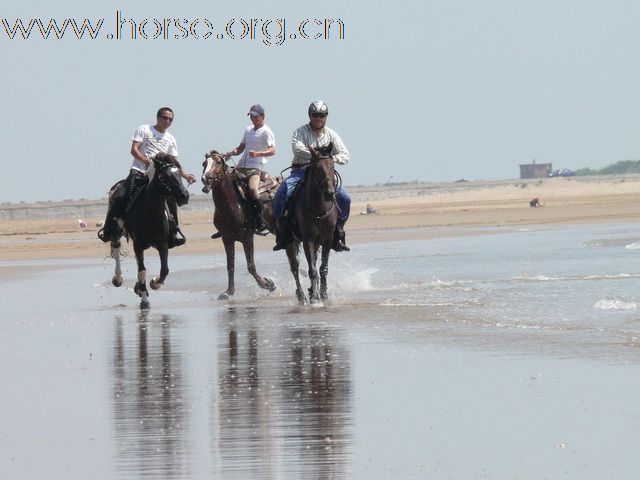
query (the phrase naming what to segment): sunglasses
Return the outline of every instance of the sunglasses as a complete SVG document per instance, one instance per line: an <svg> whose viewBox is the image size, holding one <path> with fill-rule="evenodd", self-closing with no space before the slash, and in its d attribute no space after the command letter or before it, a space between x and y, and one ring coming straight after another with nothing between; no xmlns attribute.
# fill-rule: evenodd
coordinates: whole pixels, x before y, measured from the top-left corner
<svg viewBox="0 0 640 480"><path fill-rule="evenodd" d="M327 116L327 113L312 113L311 116L317 118L323 118Z"/></svg>
<svg viewBox="0 0 640 480"><path fill-rule="evenodd" d="M164 115L161 115L160 118L164 119L170 122L174 121L173 120L173 117Z"/></svg>

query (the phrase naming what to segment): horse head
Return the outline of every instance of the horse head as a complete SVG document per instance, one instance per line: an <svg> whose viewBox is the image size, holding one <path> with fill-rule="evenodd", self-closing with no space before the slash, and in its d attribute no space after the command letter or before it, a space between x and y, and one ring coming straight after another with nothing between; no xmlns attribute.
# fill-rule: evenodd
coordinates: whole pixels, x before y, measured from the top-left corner
<svg viewBox="0 0 640 480"><path fill-rule="evenodd" d="M227 167L224 157L217 150L213 150L205 155L205 159L202 165L203 169L203 172L201 176L201 180L204 185L203 192L208 193L213 183L226 173Z"/></svg>
<svg viewBox="0 0 640 480"><path fill-rule="evenodd" d="M176 157L166 154L158 154L153 159L153 177L150 181L150 186L160 195L174 199L180 207L188 202L189 194L182 181L181 170L181 166Z"/></svg>
<svg viewBox="0 0 640 480"><path fill-rule="evenodd" d="M327 145L322 147L315 148L311 146L308 147L311 154L310 168L310 177L311 181L317 184L318 188L322 193L325 200L330 201L335 201L336 182L335 178L334 161L331 155L333 148L333 142Z"/></svg>

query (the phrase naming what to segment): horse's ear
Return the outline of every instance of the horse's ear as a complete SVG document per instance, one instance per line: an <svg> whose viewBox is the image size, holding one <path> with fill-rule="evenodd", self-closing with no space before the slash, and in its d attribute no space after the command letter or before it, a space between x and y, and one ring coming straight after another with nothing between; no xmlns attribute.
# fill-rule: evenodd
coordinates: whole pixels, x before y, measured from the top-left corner
<svg viewBox="0 0 640 480"><path fill-rule="evenodd" d="M317 157L317 153L313 146L308 146L308 150L310 151L312 158L313 158Z"/></svg>
<svg viewBox="0 0 640 480"><path fill-rule="evenodd" d="M326 150L329 155L333 152L333 142L331 142L327 145Z"/></svg>

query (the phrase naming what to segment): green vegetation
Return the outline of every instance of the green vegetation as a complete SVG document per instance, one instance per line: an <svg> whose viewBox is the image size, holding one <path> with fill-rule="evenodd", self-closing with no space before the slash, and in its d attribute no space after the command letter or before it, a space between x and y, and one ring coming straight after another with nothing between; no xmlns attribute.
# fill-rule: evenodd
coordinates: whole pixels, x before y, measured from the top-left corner
<svg viewBox="0 0 640 480"><path fill-rule="evenodd" d="M640 173L640 160L626 160L622 161L619 161L603 168L594 170L589 168L583 168L576 171L576 176L601 175L636 173Z"/></svg>

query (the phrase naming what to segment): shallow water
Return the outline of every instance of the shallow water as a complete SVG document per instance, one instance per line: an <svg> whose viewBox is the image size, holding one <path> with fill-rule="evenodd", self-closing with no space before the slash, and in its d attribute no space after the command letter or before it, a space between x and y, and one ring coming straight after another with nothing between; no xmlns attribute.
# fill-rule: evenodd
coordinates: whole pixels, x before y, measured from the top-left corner
<svg viewBox="0 0 640 480"><path fill-rule="evenodd" d="M151 310L140 313L134 293L135 261L125 259L125 288L111 287L112 261L41 262L3 263L23 266L71 267L0 280L3 325L0 334L0 467L2 478L490 478L601 478L632 479L640 464L634 453L640 444L640 394L638 388L640 306L638 257L640 229L633 225L592 225L588 226L497 228L476 236L355 246L350 254L332 254L329 277L330 299L323 307L298 307L285 256L279 252L260 252L258 271L274 280L279 290L270 294L256 287L239 257L234 300L222 303L215 298L226 286L225 259L219 255L170 258L172 272L162 290L151 293ZM158 270L158 260L151 255L147 263L150 274Z"/></svg>

